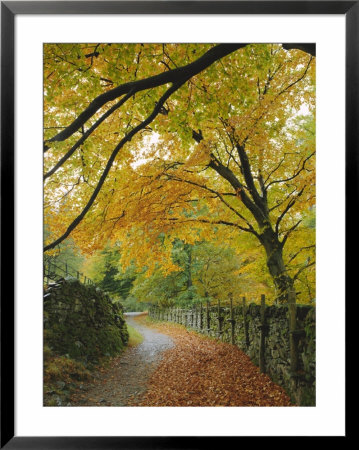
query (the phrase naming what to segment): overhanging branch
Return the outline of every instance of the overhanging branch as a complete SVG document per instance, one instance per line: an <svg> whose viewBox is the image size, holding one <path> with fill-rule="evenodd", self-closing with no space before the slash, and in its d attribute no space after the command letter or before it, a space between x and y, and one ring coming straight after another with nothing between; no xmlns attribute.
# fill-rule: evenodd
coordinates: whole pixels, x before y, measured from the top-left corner
<svg viewBox="0 0 359 450"><path fill-rule="evenodd" d="M133 136L154 120L159 113L161 108L165 102L174 92L180 88L185 81L182 83L177 83L171 86L160 99L153 111L147 118L125 136L115 148L112 153L94 191L86 205L82 211L68 227L63 235L53 242L44 247L44 251L47 251L55 247L68 237L73 230L77 227L93 204L97 197L105 181L115 159L118 153L125 144L133 138Z"/></svg>
<svg viewBox="0 0 359 450"><path fill-rule="evenodd" d="M70 149L55 165L55 166L44 175L44 180L54 174L72 155L84 142L92 133L92 132L96 130L101 123L115 111L121 107L127 100L133 96L133 92L131 91L116 104L112 107L96 121Z"/></svg>
<svg viewBox="0 0 359 450"><path fill-rule="evenodd" d="M62 131L44 143L44 148L48 142L63 141L69 137L75 132L102 107L106 103L130 92L136 93L137 92L170 83L183 83L209 66L219 59L237 50L246 46L248 44L219 44L209 50L203 55L195 61L185 66L168 71L143 79L122 84L113 89L109 90L95 98L85 110L67 127Z"/></svg>

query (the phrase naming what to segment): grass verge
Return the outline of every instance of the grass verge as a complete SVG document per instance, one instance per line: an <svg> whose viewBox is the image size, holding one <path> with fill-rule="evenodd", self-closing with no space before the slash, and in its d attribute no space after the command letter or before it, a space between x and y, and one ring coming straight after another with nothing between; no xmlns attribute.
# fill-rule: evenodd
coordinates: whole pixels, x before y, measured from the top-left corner
<svg viewBox="0 0 359 450"><path fill-rule="evenodd" d="M142 343L143 339L143 337L136 329L131 326L127 324L127 326L129 334L129 338L128 345L129 347L133 347L138 345Z"/></svg>

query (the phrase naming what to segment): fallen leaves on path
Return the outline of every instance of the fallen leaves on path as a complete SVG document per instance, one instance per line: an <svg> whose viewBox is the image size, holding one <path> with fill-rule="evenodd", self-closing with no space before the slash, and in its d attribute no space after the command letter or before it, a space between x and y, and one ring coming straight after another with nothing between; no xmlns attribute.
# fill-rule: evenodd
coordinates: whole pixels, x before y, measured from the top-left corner
<svg viewBox="0 0 359 450"><path fill-rule="evenodd" d="M160 323L152 324L143 317L136 319L148 326L152 326L161 333L168 334L174 339L176 346L172 349L166 351L161 362L149 380L148 389L138 406L292 406L291 402L284 389L274 383L268 376L259 372L259 368L252 363L249 357L237 347L187 331L184 327L169 323Z"/></svg>

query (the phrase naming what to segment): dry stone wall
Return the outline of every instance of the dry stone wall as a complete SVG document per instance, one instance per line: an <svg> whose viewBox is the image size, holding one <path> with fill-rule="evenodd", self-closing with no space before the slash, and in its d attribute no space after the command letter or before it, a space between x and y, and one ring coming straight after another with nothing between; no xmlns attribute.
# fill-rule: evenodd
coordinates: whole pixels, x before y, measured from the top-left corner
<svg viewBox="0 0 359 450"><path fill-rule="evenodd" d="M128 331L124 320L122 304L113 303L109 296L98 288L92 285L85 285L72 278L48 284L44 294L44 342L56 355L65 355L89 364L97 363L101 357L117 355L128 342Z"/></svg>
<svg viewBox="0 0 359 450"><path fill-rule="evenodd" d="M296 329L291 330L289 320L289 309L287 305L279 306L263 306L252 303L231 308L204 306L191 309L183 309L175 308L163 309L153 306L148 314L155 319L175 322L201 333L238 346L249 356L254 363L260 367L262 372L268 373L273 380L284 387L292 399L297 405L306 406L315 406L315 374L316 370L315 357L315 307L306 305L296 305L295 311L296 321ZM295 346L294 357L291 348L291 338ZM293 371L293 360L295 356L295 368Z"/></svg>

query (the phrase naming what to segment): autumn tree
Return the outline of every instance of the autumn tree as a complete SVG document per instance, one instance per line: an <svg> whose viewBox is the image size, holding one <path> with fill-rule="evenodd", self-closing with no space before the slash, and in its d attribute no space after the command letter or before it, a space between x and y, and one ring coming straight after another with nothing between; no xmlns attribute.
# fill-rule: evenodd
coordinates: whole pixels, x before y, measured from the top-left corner
<svg viewBox="0 0 359 450"><path fill-rule="evenodd" d="M114 245L106 244L103 250L99 250L89 257L87 258L82 267L82 269L87 277L93 280L100 288L118 298L125 300L128 296L136 276L136 270L134 264L130 265L126 270L123 270L120 263L121 257L121 245L117 241Z"/></svg>
<svg viewBox="0 0 359 450"><path fill-rule="evenodd" d="M197 242L193 244L188 244L176 238L172 243L171 259L178 269L167 273L166 269L167 265L157 265L153 272L148 273L146 267L136 279L131 294L140 301L147 301L164 306L171 306L175 305L184 306L196 304L203 301L211 301L218 298L228 299L230 294L237 293L239 285L242 281L239 272L241 261L233 249L223 247L207 242Z"/></svg>
<svg viewBox="0 0 359 450"><path fill-rule="evenodd" d="M261 247L279 301L284 302L297 281L303 281L303 274L314 265L314 230L305 224L315 205L315 125L315 62L313 45L235 44L216 45L176 44L97 45L52 44L45 46L45 171L45 202L51 219L47 225L58 238L45 243L45 251L53 249L71 234L84 251L100 247L107 238L126 240L126 251L138 257L151 255L154 260L163 258L163 243L158 239L159 233L178 237L188 243L209 237L234 243L245 235L253 248Z"/></svg>
<svg viewBox="0 0 359 450"><path fill-rule="evenodd" d="M69 237L58 245L57 247L50 252L44 253L44 266L47 267L51 264L51 269L60 276L64 276L66 272L65 266L67 265L69 272L73 275L75 275L77 271L80 271L81 267L84 262L85 258L81 253L80 248L76 246L72 238ZM52 239L45 225L44 234L45 239Z"/></svg>

